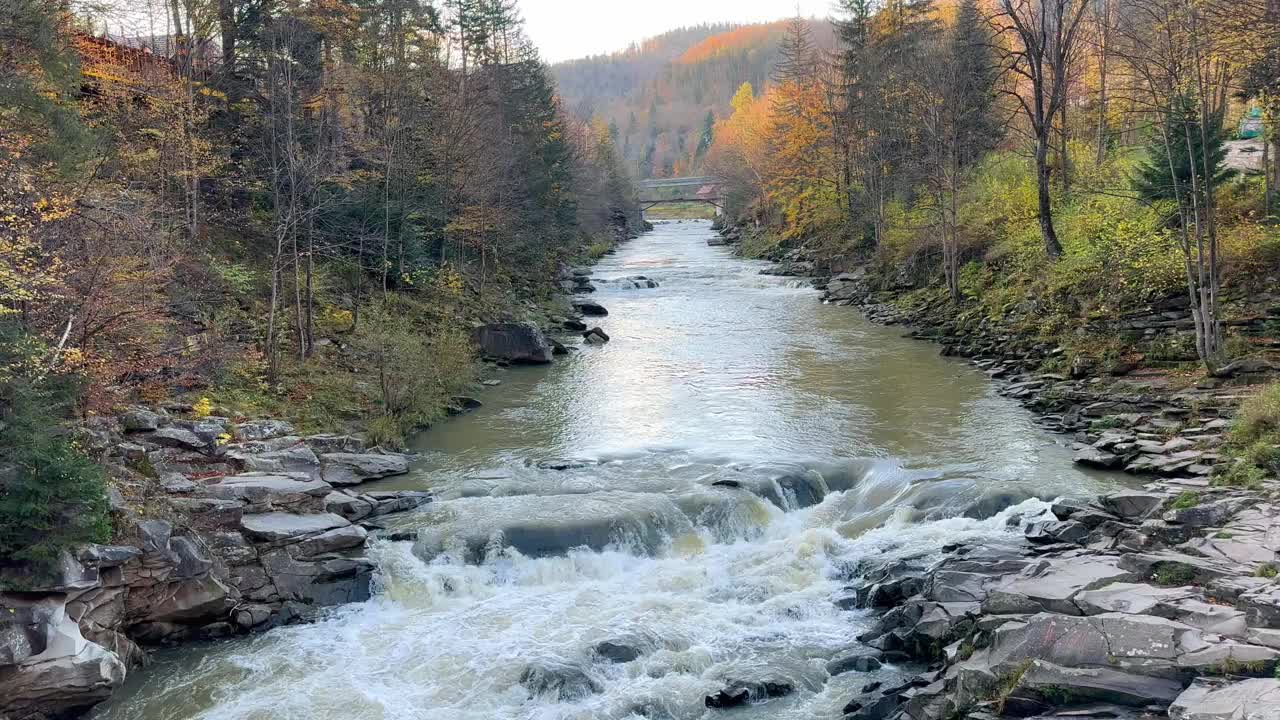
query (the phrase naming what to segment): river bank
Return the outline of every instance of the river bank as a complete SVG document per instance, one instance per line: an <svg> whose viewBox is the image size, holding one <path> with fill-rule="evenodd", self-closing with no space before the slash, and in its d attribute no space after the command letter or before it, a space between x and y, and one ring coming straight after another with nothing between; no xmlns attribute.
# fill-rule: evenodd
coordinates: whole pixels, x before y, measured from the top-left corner
<svg viewBox="0 0 1280 720"><path fill-rule="evenodd" d="M113 529L111 544L90 546L63 553L52 577L23 577L7 569L0 582L0 662L0 719L75 717L113 695L133 669L142 673L154 651L261 632L282 626L315 621L328 609L367 600L376 592L377 565L370 553L374 537L392 515L417 509L433 500L429 491L361 488L365 483L408 473L415 456L378 447L364 425L346 423L338 432L310 434L297 431L294 417L249 417L202 399L130 406L115 414L92 417L75 432L79 446L107 470ZM550 363L553 356L571 352L555 338L584 326L580 315L541 314L533 303L519 313L539 320L477 324L473 336L484 359L499 368L522 363ZM565 308L579 309L588 271L563 266L560 280ZM455 396L439 415L456 416L482 406L474 396ZM625 229L614 238L611 248L639 236ZM475 388L489 390L500 382L491 378Z"/></svg>
<svg viewBox="0 0 1280 720"><path fill-rule="evenodd" d="M968 711L945 698L987 698L975 678L1009 679L1002 657L960 680L946 649L980 662L996 627L1044 612L1079 618L1080 593L1186 574L1222 567L1196 557L1188 543L1203 531L1225 553L1268 546L1256 492L1206 488L1194 502L1180 490L1133 491L1122 476L1072 468L1072 453L1035 425L1019 404L992 391L989 376L839 307L819 304L807 283L759 275L765 264L739 261L708 245L705 224L676 223L623 247L587 274L564 280L609 312L593 319L611 341L580 346L568 363L493 366L501 385L480 407L417 438L408 472L326 492L362 495L429 493L432 501L410 512L354 521L367 526L360 552L377 571L371 599L320 613L316 623L164 653L154 668L134 675L94 717L114 719L290 717L563 718L831 718ZM1228 668L1267 635L1266 585L1242 588L1244 628L1190 635L1187 616L1171 619L1189 647L1228 645ZM1182 646L1165 662L1121 662L1124 683L1154 676L1181 684L1208 665L1175 672ZM1072 672L1091 669L1097 653L1079 663L1045 651L1045 659ZM195 433L194 419L173 417L138 440L173 426ZM318 450L320 481L333 485L323 452ZM1238 585L1251 582L1242 570L1222 575ZM1121 713L1111 697L1097 717ZM274 551L254 541L259 559Z"/></svg>
<svg viewBox="0 0 1280 720"><path fill-rule="evenodd" d="M1280 510L1274 503L1280 484L1272 477L1234 488L1227 463L1242 463L1219 452L1239 406L1274 380L1276 366L1264 358L1237 362L1214 377L1194 382L1136 362L1111 365L1076 356L1062 374L1044 370L1064 354L1063 347L1017 331L1016 312L998 322L963 317L947 303L912 302L909 289L880 290L864 270L815 281L825 303L856 307L875 323L912 328L906 336L942 344L942 355L964 357L998 383L1001 394L1027 406L1047 429L1073 436L1074 463L1156 477L1141 490L1104 494L1091 501L1062 501L1010 521L1022 535L998 544L954 543L943 559L867 561L854 572L845 603L881 614L875 626L858 638L877 650L876 659L922 663L928 670L894 687L867 686L843 710L858 720L1020 717L1170 717L1176 720L1271 717L1280 701L1280 542ZM1173 307L1132 314L1113 325L1152 338L1186 332L1187 316ZM797 254L770 271L786 275L814 273L816 265ZM1262 311L1234 327L1264 326L1280 314L1262 298ZM739 241L740 231L722 232L726 245Z"/></svg>

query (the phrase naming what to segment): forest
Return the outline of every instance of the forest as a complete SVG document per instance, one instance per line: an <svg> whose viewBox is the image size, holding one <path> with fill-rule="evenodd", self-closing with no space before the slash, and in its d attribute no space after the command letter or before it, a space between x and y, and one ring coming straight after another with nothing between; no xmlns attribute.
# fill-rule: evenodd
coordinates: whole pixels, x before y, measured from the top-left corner
<svg viewBox="0 0 1280 720"><path fill-rule="evenodd" d="M1242 3L1211 0L973 0L929 2L842 0L836 19L841 48L832 55L815 46L806 21L792 22L770 81L761 89L743 83L732 101L732 114L716 124L706 168L723 179L732 217L748 228L747 251L758 256L801 247L838 272L866 264L875 271L879 289L915 290L903 303L937 303L998 321L1029 297L1035 302L1023 329L1072 345L1079 353L1117 357L1135 350L1113 336L1089 332L1090 322L1170 299L1191 304L1195 346L1158 348L1166 358L1197 361L1212 372L1261 349L1227 333L1228 316L1251 297L1265 303L1280 260L1280 236L1275 228L1280 75L1280 5L1269 0ZM1253 152L1228 163L1228 146L1248 117L1260 117L1269 134L1241 150Z"/></svg>
<svg viewBox="0 0 1280 720"><path fill-rule="evenodd" d="M61 424L72 416L92 425L94 416L131 403L158 404L182 396L206 414L271 413L318 430L359 424L378 442L395 447L410 430L436 420L450 397L474 381L472 323L535 315L558 298L555 280L563 264L603 250L638 222L632 188L604 122L564 112L551 74L523 33L517 9L511 0L184 0L113 7L41 0L8 0L0 17L0 240L0 418L5 493L0 498L0 554L11 560L45 560L64 544L104 538L106 505L101 470L87 459L80 439ZM127 34L140 25L154 34Z"/></svg>

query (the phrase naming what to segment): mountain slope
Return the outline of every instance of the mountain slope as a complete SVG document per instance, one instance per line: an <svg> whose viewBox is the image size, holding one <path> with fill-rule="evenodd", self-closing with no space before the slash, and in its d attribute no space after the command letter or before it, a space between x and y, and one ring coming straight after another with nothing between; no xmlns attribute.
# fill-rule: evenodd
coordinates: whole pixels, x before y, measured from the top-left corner
<svg viewBox="0 0 1280 720"><path fill-rule="evenodd" d="M789 20L770 23L749 25L718 24L679 29L640 43L618 53L566 62L552 67L566 106L582 117L598 116L610 125L625 165L640 177L667 177L699 173L714 121L727 115L731 98L745 81L758 92L765 86L778 59L780 45ZM816 46L826 49L834 47L834 32L827 21L809 20L810 28Z"/></svg>

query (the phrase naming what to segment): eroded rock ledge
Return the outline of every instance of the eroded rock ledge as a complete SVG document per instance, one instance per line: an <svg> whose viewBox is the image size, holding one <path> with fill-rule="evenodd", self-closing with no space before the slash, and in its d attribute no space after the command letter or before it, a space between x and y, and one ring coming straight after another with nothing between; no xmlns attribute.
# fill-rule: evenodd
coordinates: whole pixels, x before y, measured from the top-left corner
<svg viewBox="0 0 1280 720"><path fill-rule="evenodd" d="M0 718L15 720L71 716L107 698L132 668L145 660L145 647L225 637L307 619L319 608L368 599L375 565L364 555L370 531L379 516L414 508L431 500L425 492L359 492L360 482L408 472L409 457L366 447L360 438L345 436L297 436L288 423L277 421L235 422L215 417L182 420L158 409L134 408L117 418L98 418L85 433L84 444L101 456L116 478L111 498L118 531L115 546L91 546L63 557L57 579L35 582L23 577L4 577L1 587L22 588L22 592L0 592Z"/></svg>
<svg viewBox="0 0 1280 720"><path fill-rule="evenodd" d="M1004 544L950 547L942 560L867 561L849 574L855 579L835 601L842 606L881 610L876 626L859 638L880 652L882 660L922 671L899 687L875 688L849 700L845 716L862 720L931 720L1004 717L1121 718L1167 715L1175 720L1274 719L1280 711L1280 585L1275 580L1280 542L1280 507L1269 501L1277 487L1261 492L1207 489L1191 503L1182 488L1161 483L1142 491L1120 492L1086 503L1059 501L1041 515L1014 519L1024 530Z"/></svg>

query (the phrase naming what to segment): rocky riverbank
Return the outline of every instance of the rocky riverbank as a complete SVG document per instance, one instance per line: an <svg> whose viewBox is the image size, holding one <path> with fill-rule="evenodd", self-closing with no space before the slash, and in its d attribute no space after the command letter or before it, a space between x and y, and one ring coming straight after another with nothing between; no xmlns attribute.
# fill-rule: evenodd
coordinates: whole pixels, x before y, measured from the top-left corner
<svg viewBox="0 0 1280 720"><path fill-rule="evenodd" d="M114 416L92 418L79 431L79 445L109 470L114 531L113 544L86 547L62 557L57 577L38 580L16 576L0 578L0 628L0 720L74 717L110 696L130 670L145 664L149 649L266 630L284 624L307 621L324 608L368 599L376 568L366 553L369 541L387 515L414 509L432 501L429 493L361 491L361 483L408 472L411 456L370 446L361 435L299 435L288 421L217 416L218 409L171 403L161 407L131 407ZM547 363L571 350L555 337L578 333L585 343L607 342L609 336L583 318L608 315L604 307L585 299L593 289L590 269L564 266L560 280L572 314L550 316L539 322L501 322L477 326L472 336L484 358L498 365ZM474 398L453 398L450 415L480 406ZM656 288L657 282L641 276L614 281L635 288ZM636 236L620 232L617 243Z"/></svg>
<svg viewBox="0 0 1280 720"><path fill-rule="evenodd" d="M1114 493L1089 502L1060 501L1036 515L1011 519L1022 526L1023 537L998 546L954 546L938 561L865 562L850 572L851 583L837 604L883 612L874 628L860 637L876 660L920 667L923 671L898 688L866 688L845 707L846 716L860 720L1022 717L1130 718L1167 715L1175 720L1271 719L1280 707L1280 584L1275 583L1280 515L1270 498L1280 487L1273 482L1260 492L1216 488L1193 494L1160 481L1141 491Z"/></svg>
<svg viewBox="0 0 1280 720"><path fill-rule="evenodd" d="M923 670L895 688L869 683L844 707L845 717L861 720L928 720L1011 717L1102 718L1168 717L1179 720L1280 718L1280 506L1275 505L1280 483L1271 478L1244 489L1213 482L1227 458L1219 451L1236 409L1280 368L1263 357L1242 361L1192 385L1176 383L1161 370L1078 357L1060 373L1043 371L1064 349L1012 330L1017 319L968 321L930 305L903 311L899 293L876 291L864 270L815 280L824 302L858 307L875 323L913 326L910 336L941 343L944 354L967 358L999 384L999 392L1031 408L1047 428L1071 436L1077 464L1158 477L1142 490L1114 493L1083 502L1060 500L1038 512L1009 519L1022 532L1001 545L953 545L942 559L869 560L849 570L845 594L833 599L839 606L881 613L874 628L858 638L871 648L835 664L840 672L891 662ZM1111 326L1150 340L1186 334L1190 320L1185 312L1171 305L1113 320ZM1260 310L1232 322L1238 328L1259 329L1280 319L1280 305L1264 296ZM771 273L812 277L816 264L794 250Z"/></svg>
<svg viewBox="0 0 1280 720"><path fill-rule="evenodd" d="M89 546L63 556L56 578L5 577L0 606L0 717L17 719L71 716L107 698L131 669L145 662L147 648L253 632L306 619L322 608L369 598L374 567L364 552L379 517L427 504L431 497L421 492L361 492L360 483L408 471L409 457L369 447L357 436L295 435L290 424L276 420L244 421L192 413L190 406L172 405L165 408L133 407L119 416L95 418L81 433L81 442L105 464L113 478L111 500L116 529L114 544Z"/></svg>

